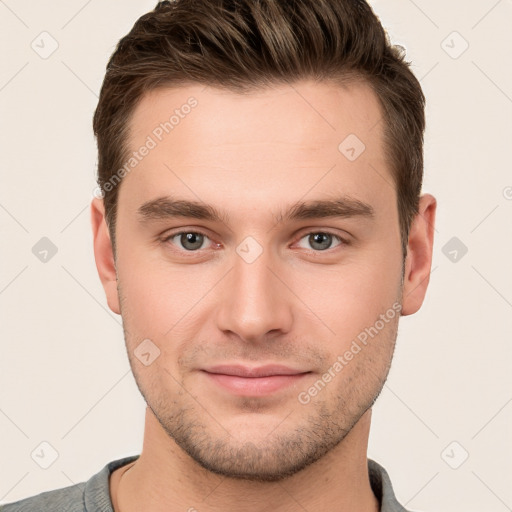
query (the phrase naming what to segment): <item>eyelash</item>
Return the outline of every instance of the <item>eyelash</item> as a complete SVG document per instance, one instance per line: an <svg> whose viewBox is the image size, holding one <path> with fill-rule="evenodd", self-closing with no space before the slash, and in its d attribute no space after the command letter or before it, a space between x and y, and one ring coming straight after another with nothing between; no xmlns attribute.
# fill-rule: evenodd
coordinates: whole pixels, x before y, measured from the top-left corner
<svg viewBox="0 0 512 512"><path fill-rule="evenodd" d="M338 240L341 243L333 248L329 248L322 251L318 250L311 249L308 251L319 254L326 253L330 254L333 251L338 247L345 245L346 246L351 244L347 239L343 238L339 235L332 232L328 230L315 230L304 234L299 240L300 241L309 236L313 234L324 234L329 235ZM165 245L171 240L179 235L188 234L193 234L200 235L206 238L210 239L208 235L202 231L196 230L183 230L167 234L162 241ZM203 252L203 249L192 251L188 251L183 249L178 249L178 252L189 253L191 254Z"/></svg>

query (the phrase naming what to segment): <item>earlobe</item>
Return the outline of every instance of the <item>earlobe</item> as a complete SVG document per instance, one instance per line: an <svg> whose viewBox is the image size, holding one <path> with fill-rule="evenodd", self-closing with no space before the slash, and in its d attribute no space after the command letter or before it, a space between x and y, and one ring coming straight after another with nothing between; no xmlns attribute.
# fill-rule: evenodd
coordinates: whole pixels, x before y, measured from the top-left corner
<svg viewBox="0 0 512 512"><path fill-rule="evenodd" d="M93 233L94 254L97 270L105 292L109 308L116 314L120 314L119 300L117 286L117 275L114 258L112 245L108 228L105 218L105 213L103 200L98 198L93 198L91 205L91 221Z"/></svg>
<svg viewBox="0 0 512 512"><path fill-rule="evenodd" d="M418 213L412 222L409 234L408 248L405 266L402 305L402 315L405 316L416 313L420 308L424 300L429 281L432 261L435 216L437 204L436 200L431 194L425 194L420 197Z"/></svg>

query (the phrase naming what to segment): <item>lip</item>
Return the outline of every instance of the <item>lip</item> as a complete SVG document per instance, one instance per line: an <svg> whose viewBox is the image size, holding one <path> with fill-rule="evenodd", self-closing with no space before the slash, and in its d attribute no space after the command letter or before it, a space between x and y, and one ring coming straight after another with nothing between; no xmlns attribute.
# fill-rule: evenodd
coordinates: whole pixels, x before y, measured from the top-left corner
<svg viewBox="0 0 512 512"><path fill-rule="evenodd" d="M306 371L298 369L294 369L283 365L270 364L256 367L251 367L243 365L218 365L203 369L208 373L242 377L247 378L257 378L273 376L277 376L296 375L306 373Z"/></svg>
<svg viewBox="0 0 512 512"><path fill-rule="evenodd" d="M240 365L219 365L207 368L202 370L209 380L232 393L239 396L264 396L284 389L298 383L302 379L312 372L273 364L256 367L252 367Z"/></svg>

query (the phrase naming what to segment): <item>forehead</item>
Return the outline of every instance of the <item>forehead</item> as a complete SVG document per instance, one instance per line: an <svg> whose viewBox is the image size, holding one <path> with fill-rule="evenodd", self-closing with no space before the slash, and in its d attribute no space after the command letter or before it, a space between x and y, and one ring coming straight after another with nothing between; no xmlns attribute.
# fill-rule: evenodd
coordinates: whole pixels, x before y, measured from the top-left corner
<svg viewBox="0 0 512 512"><path fill-rule="evenodd" d="M367 83L359 81L348 84L304 80L293 84L278 84L246 93L241 93L195 84L179 87L154 89L142 96L134 110L130 123L130 144L134 149L148 134L178 141L184 125L201 137L212 143L255 144L262 142L266 144L272 139L275 144L291 142L309 149L316 146L341 142L345 135L354 134L367 146L381 143L381 108L377 96ZM170 123L171 132L165 131L165 123ZM249 131L252 140L245 139Z"/></svg>
<svg viewBox="0 0 512 512"><path fill-rule="evenodd" d="M213 199L228 200L233 191L243 189L245 194L261 204L288 195L297 200L309 190L325 196L335 189L367 202L386 186L389 198L394 196L391 175L384 157L381 108L377 97L369 85L359 82L343 85L330 82L301 81L293 84L282 84L244 94L197 84L152 90L142 97L135 109L130 121L129 148L132 153L148 147L125 178L121 191L128 185L139 197L139 203L178 189L191 199L208 194Z"/></svg>

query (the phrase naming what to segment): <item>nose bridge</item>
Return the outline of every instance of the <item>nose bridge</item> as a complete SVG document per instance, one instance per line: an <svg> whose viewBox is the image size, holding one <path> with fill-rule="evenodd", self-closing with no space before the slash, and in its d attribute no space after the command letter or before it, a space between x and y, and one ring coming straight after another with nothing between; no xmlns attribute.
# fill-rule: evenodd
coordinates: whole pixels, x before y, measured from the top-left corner
<svg viewBox="0 0 512 512"><path fill-rule="evenodd" d="M286 287L276 276L276 270L271 253L254 240L249 237L238 246L233 259L233 269L229 274L229 278L225 284L226 288L221 300L218 326L221 330L234 332L241 338L247 341L256 341L263 338L271 331L278 330L286 333L291 327L292 316L289 292Z"/></svg>

